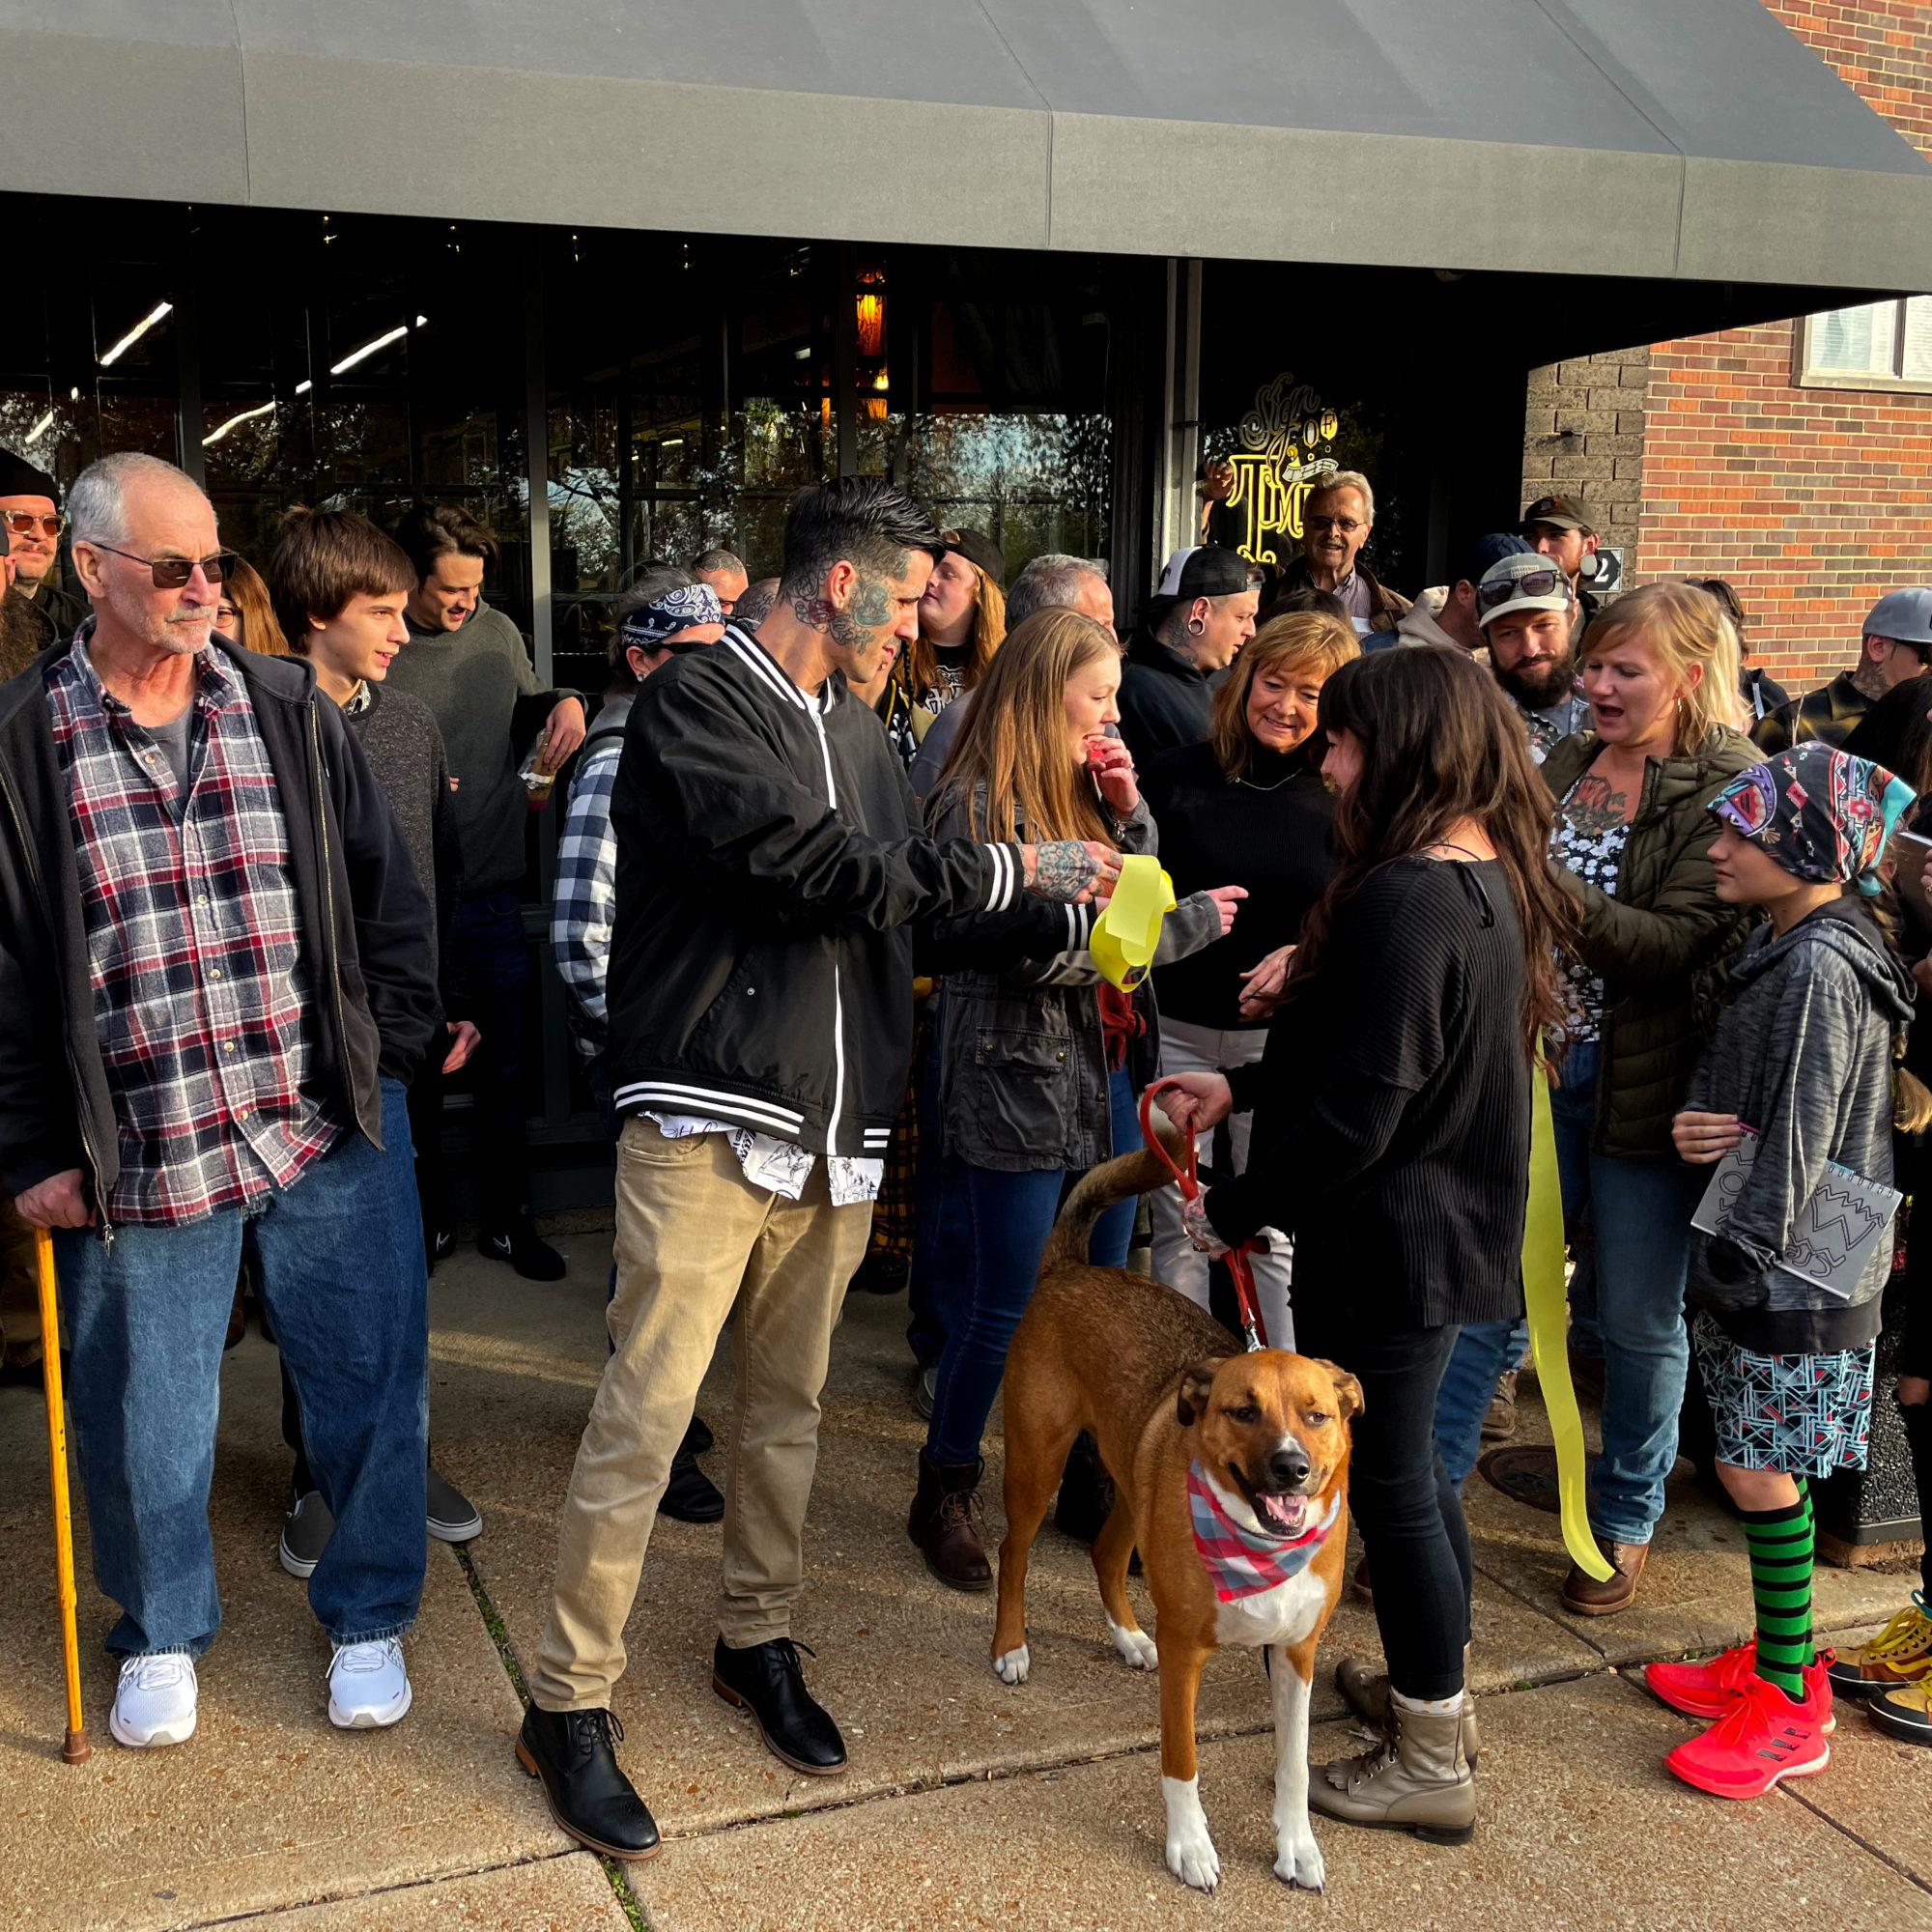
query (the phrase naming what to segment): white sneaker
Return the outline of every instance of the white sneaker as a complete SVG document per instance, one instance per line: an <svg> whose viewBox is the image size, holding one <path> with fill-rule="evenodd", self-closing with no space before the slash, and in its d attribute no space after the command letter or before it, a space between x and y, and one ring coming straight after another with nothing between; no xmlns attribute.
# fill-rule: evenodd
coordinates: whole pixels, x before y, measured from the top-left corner
<svg viewBox="0 0 1932 1932"><path fill-rule="evenodd" d="M109 1729L116 1742L128 1748L159 1747L184 1743L194 1734L197 1722L198 1684L193 1661L184 1654L148 1654L127 1659L121 1665L116 1697L109 1719Z"/></svg>
<svg viewBox="0 0 1932 1932"><path fill-rule="evenodd" d="M327 1674L330 1690L327 1718L338 1728L379 1728L396 1724L412 1708L412 1692L405 1668L399 1640L394 1637L336 1647Z"/></svg>

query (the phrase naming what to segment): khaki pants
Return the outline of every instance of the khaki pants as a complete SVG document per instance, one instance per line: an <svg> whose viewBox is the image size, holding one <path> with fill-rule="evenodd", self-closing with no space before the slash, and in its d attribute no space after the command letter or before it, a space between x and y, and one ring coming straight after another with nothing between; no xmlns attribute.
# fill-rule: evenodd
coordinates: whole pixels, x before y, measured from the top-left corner
<svg viewBox="0 0 1932 1932"><path fill-rule="evenodd" d="M803 1529L815 1466L819 1407L835 1318L867 1243L870 1205L831 1206L823 1159L816 1161L802 1199L794 1204L748 1182L724 1133L667 1139L650 1120L635 1115L624 1124L616 1160L616 1293L608 1317L613 1347L584 1430L562 1512L552 1609L529 1680L534 1703L550 1711L605 1708L626 1662L622 1634L637 1593L658 1504L722 1329L734 1313L737 1421L728 1445L720 1628L727 1645L742 1648L788 1634L790 1610L804 1584Z"/></svg>

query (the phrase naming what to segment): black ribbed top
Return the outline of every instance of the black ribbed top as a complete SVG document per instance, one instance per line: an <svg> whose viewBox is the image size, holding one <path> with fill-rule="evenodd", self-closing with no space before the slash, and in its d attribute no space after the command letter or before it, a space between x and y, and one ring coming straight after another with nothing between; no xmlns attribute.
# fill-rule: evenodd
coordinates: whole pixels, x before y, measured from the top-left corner
<svg viewBox="0 0 1932 1932"><path fill-rule="evenodd" d="M1319 976L1276 1015L1263 1061L1231 1076L1237 1105L1256 1112L1248 1171L1209 1190L1208 1215L1223 1238L1238 1242L1268 1224L1295 1236L1294 1299L1340 1293L1386 1307L1393 1319L1422 1325L1512 1318L1522 1309L1520 1268L1530 1134L1531 1077L1520 1032L1525 969L1522 938L1502 866L1408 858L1382 867L1340 913Z"/></svg>

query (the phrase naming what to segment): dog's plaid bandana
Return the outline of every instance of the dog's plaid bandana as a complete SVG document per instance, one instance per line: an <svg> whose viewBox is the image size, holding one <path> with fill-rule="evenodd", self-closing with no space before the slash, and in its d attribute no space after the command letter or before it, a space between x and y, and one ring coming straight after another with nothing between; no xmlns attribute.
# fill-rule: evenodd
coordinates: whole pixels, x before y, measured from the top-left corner
<svg viewBox="0 0 1932 1932"><path fill-rule="evenodd" d="M1296 1537L1286 1538L1249 1530L1227 1513L1196 1462L1189 1466L1187 1485L1192 1531L1198 1550L1220 1602L1230 1602L1267 1591L1298 1575L1310 1562L1338 1518L1342 1497L1338 1490L1324 1517Z"/></svg>

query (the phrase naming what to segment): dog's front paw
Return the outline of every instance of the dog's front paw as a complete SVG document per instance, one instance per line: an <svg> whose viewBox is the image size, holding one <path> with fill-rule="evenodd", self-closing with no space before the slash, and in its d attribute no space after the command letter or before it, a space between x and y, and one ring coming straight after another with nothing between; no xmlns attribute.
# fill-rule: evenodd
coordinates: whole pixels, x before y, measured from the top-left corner
<svg viewBox="0 0 1932 1932"><path fill-rule="evenodd" d="M1154 1672L1158 1667L1158 1654L1154 1640L1142 1631L1114 1624L1109 1620L1109 1629L1118 1655L1129 1668Z"/></svg>
<svg viewBox="0 0 1932 1932"><path fill-rule="evenodd" d="M1320 1891L1325 1888L1325 1866L1321 1853L1304 1818L1294 1829L1277 1833L1277 1857L1273 1868L1275 1875L1292 1888Z"/></svg>
<svg viewBox="0 0 1932 1932"><path fill-rule="evenodd" d="M1191 1888L1211 1894L1219 1885L1220 1865L1198 1797L1197 1779L1179 1780L1163 1776L1162 1784L1167 1819L1165 1861L1170 1871Z"/></svg>
<svg viewBox="0 0 1932 1932"><path fill-rule="evenodd" d="M1030 1670L1030 1648L1023 1644L993 1659L993 1667L1002 1681L1010 1687L1026 1683Z"/></svg>

